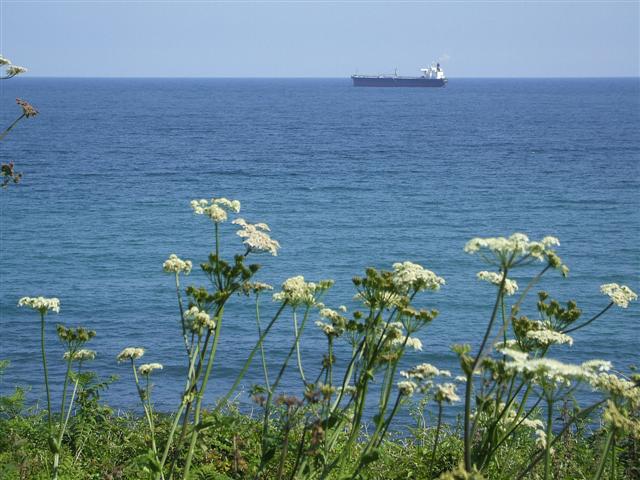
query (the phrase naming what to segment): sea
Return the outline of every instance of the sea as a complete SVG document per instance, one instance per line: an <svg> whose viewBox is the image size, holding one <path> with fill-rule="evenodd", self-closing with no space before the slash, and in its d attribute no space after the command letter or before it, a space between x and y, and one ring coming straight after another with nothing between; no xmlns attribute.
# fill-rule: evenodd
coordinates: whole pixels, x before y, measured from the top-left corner
<svg viewBox="0 0 640 480"><path fill-rule="evenodd" d="M44 405L38 314L16 306L22 296L59 297L62 310L46 317L47 352L54 397L59 399L64 367L55 325L85 326L98 332L88 347L97 351L97 359L84 367L97 371L101 379L118 375L101 399L119 411L139 409L130 366L116 363L116 356L125 346L145 347L144 361L162 363L165 369L153 375L152 399L158 411L171 411L179 405L186 367L174 281L161 267L171 253L193 261L195 268L182 285L208 286L198 266L214 248L214 224L191 211L190 200L223 196L242 201L241 216L251 222L266 222L281 246L278 256L248 256L262 267L256 278L278 288L286 278L302 274L309 281L333 278L335 285L323 300L327 306L357 308L351 279L369 267L391 270L393 263L409 260L430 269L447 280L441 290L416 296L417 307L438 309L440 315L419 334L424 349L407 353L402 368L425 362L461 374L452 344L468 343L477 349L495 301L495 286L476 280L476 272L493 268L462 250L470 238L524 232L534 240L550 234L561 239L558 253L571 270L568 279L551 270L534 289L522 312L536 319L535 294L543 289L562 302L575 299L587 320L609 304L599 285L616 281L640 292L640 79L451 79L445 88L353 88L349 79L77 79L24 77L0 82L1 126L9 125L21 112L14 99L25 98L39 110L39 116L22 120L0 144L1 162L13 161L24 179L0 192L0 358L11 362L0 381L0 395L10 394L16 385L26 386L28 405ZM575 344L551 347L550 355L570 363L596 358L612 361L616 370L627 374L640 361L640 303L613 309L574 336ZM258 338L253 301L236 295L226 309L218 352L204 401L211 406L228 390ZM293 342L293 320L289 311L279 318L264 345L272 379ZM328 346L313 313L301 341L302 362L308 377L315 377ZM249 393L253 384L264 383L258 355L232 398L246 411L255 409ZM228 258L245 250L229 221L221 226L221 253ZM293 360L279 390L300 397L304 389ZM536 264L512 272L521 289L543 266ZM261 320L265 325L277 310L268 293L261 302ZM345 339L336 342L337 369L349 359L350 348Z"/></svg>

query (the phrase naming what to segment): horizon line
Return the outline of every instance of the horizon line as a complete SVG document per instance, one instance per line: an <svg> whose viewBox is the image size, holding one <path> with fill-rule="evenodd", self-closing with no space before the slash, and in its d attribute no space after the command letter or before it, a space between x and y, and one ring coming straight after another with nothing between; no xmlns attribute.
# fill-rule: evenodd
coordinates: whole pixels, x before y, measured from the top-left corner
<svg viewBox="0 0 640 480"><path fill-rule="evenodd" d="M350 79L352 75L346 76L158 76L154 75L118 76L97 76L91 75L73 76L51 75L27 75L19 79L124 79L241 79L253 79L257 80L262 79L268 79L272 80L279 79L301 80L326 79ZM455 79L528 79L640 79L640 73L636 75L591 76L467 76L447 77L448 80Z"/></svg>

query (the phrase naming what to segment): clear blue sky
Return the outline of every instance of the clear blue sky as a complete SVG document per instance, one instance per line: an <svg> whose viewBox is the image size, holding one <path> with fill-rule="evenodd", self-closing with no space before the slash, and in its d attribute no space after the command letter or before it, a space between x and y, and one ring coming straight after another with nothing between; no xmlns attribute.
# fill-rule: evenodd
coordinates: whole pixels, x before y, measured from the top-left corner
<svg viewBox="0 0 640 480"><path fill-rule="evenodd" d="M640 76L640 1L577 1L516 2L460 1L440 2L304 1L274 2L158 1L58 1L0 0L0 52L18 64L28 66L32 76L155 76L256 77L343 77L357 70L362 73L390 72L397 66L401 74L411 74L432 61L440 58L449 77Z"/></svg>

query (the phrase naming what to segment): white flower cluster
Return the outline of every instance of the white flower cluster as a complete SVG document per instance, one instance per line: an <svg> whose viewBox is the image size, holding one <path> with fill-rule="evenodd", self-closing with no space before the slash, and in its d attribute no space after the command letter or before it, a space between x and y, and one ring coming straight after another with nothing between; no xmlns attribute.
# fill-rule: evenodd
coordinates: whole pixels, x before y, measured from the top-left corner
<svg viewBox="0 0 640 480"><path fill-rule="evenodd" d="M191 272L192 266L192 262L189 260L183 260L179 258L176 254L171 254L167 260L163 264L163 270L168 273L178 273L183 272L187 275Z"/></svg>
<svg viewBox="0 0 640 480"><path fill-rule="evenodd" d="M135 347L130 347L123 349L116 357L119 363L126 360L135 360L141 358L144 354L145 350L143 348Z"/></svg>
<svg viewBox="0 0 640 480"><path fill-rule="evenodd" d="M412 290L418 291L427 290L439 290L441 286L445 284L445 280L437 275L433 272L424 268L420 265L408 261L404 261L406 262L393 264L393 281L400 291L405 292Z"/></svg>
<svg viewBox="0 0 640 480"><path fill-rule="evenodd" d="M611 300L614 303L622 308L628 308L629 302L637 300L638 297L636 293L631 290L628 286L624 285L621 286L616 283L607 284L601 285L600 289L601 293L607 295Z"/></svg>
<svg viewBox="0 0 640 480"><path fill-rule="evenodd" d="M141 375L147 376L151 374L153 371L157 370L161 370L163 369L163 365L159 363L150 363L148 364L143 364L139 366L138 371Z"/></svg>
<svg viewBox="0 0 640 480"><path fill-rule="evenodd" d="M527 332L526 337L533 340L539 344L544 346L548 346L552 344L568 344L569 346L573 345L573 338L570 336L560 332L548 328L544 328L539 330L531 330Z"/></svg>
<svg viewBox="0 0 640 480"><path fill-rule="evenodd" d="M27 72L27 69L23 67L19 66L12 65L7 68L6 73L9 76L14 76Z"/></svg>
<svg viewBox="0 0 640 480"><path fill-rule="evenodd" d="M5 78L9 78L23 73L27 72L27 69L23 67L11 64L13 63L8 59L0 55L0 66L6 67Z"/></svg>
<svg viewBox="0 0 640 480"><path fill-rule="evenodd" d="M65 360L79 361L80 362L95 359L96 355L95 351L87 349L80 349L72 354L69 351L64 353L63 358Z"/></svg>
<svg viewBox="0 0 640 480"><path fill-rule="evenodd" d="M207 216L216 223L221 223L227 220L228 216L227 212L239 213L241 206L240 202L236 200L230 200L223 197L221 198L213 198L209 201L205 199L196 200L192 200L190 204L195 214Z"/></svg>
<svg viewBox="0 0 640 480"><path fill-rule="evenodd" d="M322 330L325 335L330 336L337 336L338 332L334 325L327 323L326 323L319 320L315 322L316 327L317 326Z"/></svg>
<svg viewBox="0 0 640 480"><path fill-rule="evenodd" d="M555 253L552 248L561 244L556 237L548 236L544 237L541 241L530 241L529 237L522 233L515 233L508 237L496 237L482 238L476 237L467 242L464 248L465 253L473 254L484 251L493 254L498 261L498 264L503 264L510 259L514 262L524 257L528 256L541 261ZM562 270L565 275L568 270L565 265L558 265ZM487 258L482 256L491 263L495 263Z"/></svg>
<svg viewBox="0 0 640 480"><path fill-rule="evenodd" d="M423 347L421 340L417 337L413 337L401 336L400 338L395 338L391 341L391 345L396 347L400 347L404 345L408 348L412 348L417 351L421 351Z"/></svg>
<svg viewBox="0 0 640 480"><path fill-rule="evenodd" d="M452 383L445 383L437 385L437 389L435 394L435 398L437 402L442 402L444 401L450 404L459 401L460 399L456 392L456 385Z"/></svg>
<svg viewBox="0 0 640 480"><path fill-rule="evenodd" d="M406 378L416 378L420 380L426 380L435 376L442 376L449 377L451 376L451 372L447 370L441 370L431 364L427 363L423 363L418 365L407 371L401 371L400 375Z"/></svg>
<svg viewBox="0 0 640 480"><path fill-rule="evenodd" d="M274 256L276 256L280 245L278 241L272 239L268 233L270 229L267 224L263 223L251 224L247 223L244 219L240 218L233 221L232 223L240 226L241 228L236 234L245 240L243 242L251 252L258 253L269 253Z"/></svg>
<svg viewBox="0 0 640 480"><path fill-rule="evenodd" d="M200 310L197 306L193 306L185 312L185 318L191 321L191 328L193 332L198 332L204 328L211 330L215 329L216 325L215 321L213 320L207 312Z"/></svg>
<svg viewBox="0 0 640 480"><path fill-rule="evenodd" d="M526 354L508 349L504 349L503 354L513 357L514 352L516 357L513 362L506 362L505 367L507 371L513 371L518 373L529 374L537 377L538 381L544 384L549 382L560 385L570 385L572 381L578 381L585 380L591 382L595 379L595 374L593 368L575 364L567 364L551 358L535 358L529 359Z"/></svg>
<svg viewBox="0 0 640 480"><path fill-rule="evenodd" d="M480 280L486 281L495 285L500 286L504 277L504 273L502 272L499 273L486 271L481 271L477 273L477 278ZM504 293L509 296L513 295L517 292L518 288L517 281L506 278L504 285Z"/></svg>
<svg viewBox="0 0 640 480"><path fill-rule="evenodd" d="M408 380L406 381L401 381L397 383L397 385L400 395L406 396L410 396L414 393L418 386L415 382Z"/></svg>
<svg viewBox="0 0 640 480"><path fill-rule="evenodd" d="M52 311L59 314L60 308L60 302L58 298L46 298L41 296L39 297L23 297L19 300L18 305L19 307L26 306L44 313L48 311Z"/></svg>
<svg viewBox="0 0 640 480"><path fill-rule="evenodd" d="M305 282L305 281L303 276L297 276L287 279L282 285L282 291L273 294L273 300L275 301L282 302L287 301L289 305L295 307L301 305L313 305L316 303L315 294L318 288L317 284L313 282Z"/></svg>
<svg viewBox="0 0 640 480"><path fill-rule="evenodd" d="M404 297L388 290L377 290L375 293L375 297L370 297L364 292L360 292L353 296L354 300L362 301L364 305L370 308L375 307L380 307L383 305L387 308L396 307L402 305Z"/></svg>

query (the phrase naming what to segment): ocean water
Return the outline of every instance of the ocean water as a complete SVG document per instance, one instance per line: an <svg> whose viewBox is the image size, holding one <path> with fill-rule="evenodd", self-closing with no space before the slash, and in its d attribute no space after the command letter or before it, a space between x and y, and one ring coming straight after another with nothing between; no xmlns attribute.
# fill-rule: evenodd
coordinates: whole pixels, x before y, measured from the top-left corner
<svg viewBox="0 0 640 480"><path fill-rule="evenodd" d="M224 196L243 201L241 217L268 223L282 247L279 257L259 257L263 267L257 278L277 286L288 277L301 274L310 280L333 278L337 283L325 300L329 306L354 305L351 278L369 266L389 269L394 262L408 260L421 263L447 280L440 292L421 295L416 304L440 310L440 315L420 336L425 349L408 355L406 365L428 362L460 372L450 344L467 342L477 346L493 306L494 288L475 279L476 271L488 269L478 258L462 252L468 238L524 232L535 238L554 234L563 242L558 252L572 269L568 280L551 271L540 286L562 301L575 298L587 319L608 303L598 290L602 283L620 282L640 291L640 82L636 79L452 79L445 89L353 89L348 79L18 79L0 83L1 122L7 126L19 112L12 98L25 97L41 111L37 118L25 120L0 144L2 161L13 160L24 175L23 183L0 193L0 357L12 361L0 384L3 394L17 384L30 385L29 401L43 401L37 314L15 306L21 296L58 296L62 311L47 318L48 351L54 392L60 392L62 350L55 337L55 324L83 325L98 331L91 345L99 354L92 366L104 376L117 373L121 379L103 396L114 408L135 408L136 400L130 369L116 363L115 356L124 346L145 346L145 360L162 362L166 368L155 377L154 399L161 410L178 406L185 366L173 280L162 272L162 263L172 252L200 263L213 247L213 225L189 210L190 199ZM590 327L575 333L575 345L552 349L560 359L577 362L596 357L611 360L622 372L638 360L640 304L625 310L614 308ZM227 389L257 338L252 305L237 296L227 310L219 351L206 399L211 402ZM293 339L291 317L282 317L265 344L274 369ZM316 371L326 345L321 333L313 326L313 317L302 342L305 369ZM263 377L256 360L236 398L244 405L250 405L247 389ZM231 224L223 226L223 253L229 256L242 250ZM292 395L303 391L294 367L281 388ZM534 267L513 272L522 286L540 268ZM267 297L263 303L263 322L276 310ZM185 283L204 284L204 277L195 271ZM337 348L338 362L346 358L345 348Z"/></svg>

